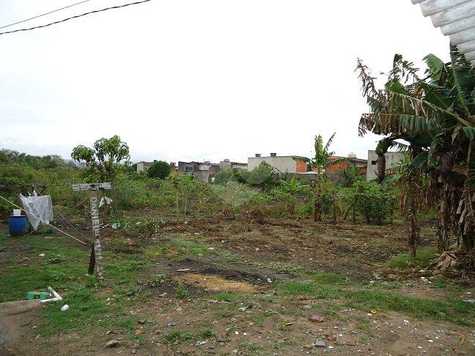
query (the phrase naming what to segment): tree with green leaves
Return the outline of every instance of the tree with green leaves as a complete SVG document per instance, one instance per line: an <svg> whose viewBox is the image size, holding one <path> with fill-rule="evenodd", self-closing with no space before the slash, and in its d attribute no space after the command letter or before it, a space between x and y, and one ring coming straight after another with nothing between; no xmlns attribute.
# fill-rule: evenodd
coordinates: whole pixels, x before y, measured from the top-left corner
<svg viewBox="0 0 475 356"><path fill-rule="evenodd" d="M424 58L427 68L424 75L420 75L418 69L410 62L406 61L399 55L395 56L392 69L383 88L376 88L376 78L371 76L368 68L359 59L357 68L362 83L363 95L366 99L371 111L361 116L359 128L360 134L368 132L384 135L386 140L401 139L407 142L410 159L405 180L408 204L413 215L421 200L439 205L439 246L442 251L449 248L449 229L456 237L462 253L472 255L475 241L475 216L473 207L475 180L475 160L472 152L475 135L475 71L456 47L450 46L451 61L446 63L431 54ZM417 188L421 179L429 179L424 199ZM465 260L470 261L471 267L475 266L475 258L473 256Z"/></svg>
<svg viewBox="0 0 475 356"><path fill-rule="evenodd" d="M321 200L322 190L322 182L326 179L325 170L331 161L330 162L330 157L334 155L334 152L330 151L330 147L335 137L336 133L334 132L325 144L321 135L316 135L314 142L314 151L315 153L313 158L311 161L312 168L316 170L315 191L314 214L314 221L316 222L321 221L322 204Z"/></svg>
<svg viewBox="0 0 475 356"><path fill-rule="evenodd" d="M154 161L154 162L151 167L150 166L147 172L147 175L152 178L164 179L168 177L169 176L171 172L171 168L170 164L164 161Z"/></svg>
<svg viewBox="0 0 475 356"><path fill-rule="evenodd" d="M115 177L117 168L130 159L128 143L123 142L118 135L115 135L110 138L102 138L94 142L93 148L82 145L76 146L72 151L71 156L73 160L86 166L88 174L91 178L107 181L111 180Z"/></svg>

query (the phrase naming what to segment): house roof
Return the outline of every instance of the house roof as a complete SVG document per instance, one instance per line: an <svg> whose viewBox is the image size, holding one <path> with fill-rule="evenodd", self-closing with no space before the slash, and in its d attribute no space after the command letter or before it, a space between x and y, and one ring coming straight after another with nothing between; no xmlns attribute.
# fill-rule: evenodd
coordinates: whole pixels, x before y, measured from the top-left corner
<svg viewBox="0 0 475 356"><path fill-rule="evenodd" d="M292 158L298 160L303 160L307 161L310 160L306 157L293 155L286 155L282 156L269 156L253 157L249 157L249 159L254 159L271 158Z"/></svg>
<svg viewBox="0 0 475 356"><path fill-rule="evenodd" d="M451 43L457 46L460 51L465 54L466 59L471 62L475 67L475 0L411 0L413 4L419 4L423 15L431 18L433 25L440 28L443 34L450 37Z"/></svg>
<svg viewBox="0 0 475 356"><path fill-rule="evenodd" d="M367 160L366 159L362 159L355 157L349 157L335 156L331 156L329 159L332 161L341 160L345 160L349 162L356 163L366 164L367 162Z"/></svg>

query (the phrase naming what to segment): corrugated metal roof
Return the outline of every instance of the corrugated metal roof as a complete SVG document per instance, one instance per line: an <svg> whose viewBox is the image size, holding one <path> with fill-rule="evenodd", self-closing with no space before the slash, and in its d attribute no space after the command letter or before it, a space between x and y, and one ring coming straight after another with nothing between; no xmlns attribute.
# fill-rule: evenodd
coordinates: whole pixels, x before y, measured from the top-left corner
<svg viewBox="0 0 475 356"><path fill-rule="evenodd" d="M444 35L450 36L451 43L457 45L460 50L464 53L467 59L475 66L475 0L411 0L413 4L419 4L424 16L430 16L434 26L439 27Z"/></svg>

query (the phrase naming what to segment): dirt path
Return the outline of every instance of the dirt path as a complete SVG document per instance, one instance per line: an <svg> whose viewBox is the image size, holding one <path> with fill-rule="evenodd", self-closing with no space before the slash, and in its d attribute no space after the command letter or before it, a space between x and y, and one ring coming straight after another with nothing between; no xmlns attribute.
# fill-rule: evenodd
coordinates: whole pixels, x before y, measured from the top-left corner
<svg viewBox="0 0 475 356"><path fill-rule="evenodd" d="M37 310L41 308L39 301L18 301L16 302L10 302L0 303L0 355L5 356L21 354L25 351L25 345L23 342L28 332L28 328L35 319L37 319Z"/></svg>

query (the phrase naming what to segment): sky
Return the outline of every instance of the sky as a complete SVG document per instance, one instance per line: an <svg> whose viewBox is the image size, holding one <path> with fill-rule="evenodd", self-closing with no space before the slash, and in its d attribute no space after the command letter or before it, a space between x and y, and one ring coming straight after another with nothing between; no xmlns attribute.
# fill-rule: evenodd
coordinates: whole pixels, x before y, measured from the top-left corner
<svg viewBox="0 0 475 356"><path fill-rule="evenodd" d="M358 137L357 126L361 113L368 111L354 70L358 56L377 74L389 70L395 53L400 53L421 67L424 55L432 53L448 61L449 42L409 0L316 1L311 0L153 0L144 4L92 15L43 29L0 36L0 147L37 155L56 154L69 158L72 148L78 144L91 145L96 139L117 134L130 145L132 161L223 160L245 161L256 153L312 156L314 135L321 134L327 139L334 131L336 136L332 149L340 156L355 152L359 158L367 158L367 151L376 146L377 136ZM0 5L0 26L70 4L75 0L1 0ZM128 2L117 0L91 0L87 3L7 29L38 25L87 11Z"/></svg>

